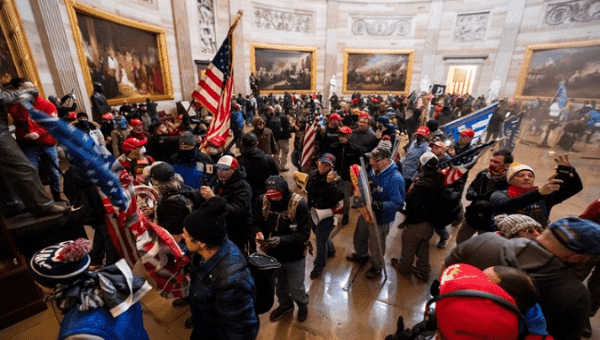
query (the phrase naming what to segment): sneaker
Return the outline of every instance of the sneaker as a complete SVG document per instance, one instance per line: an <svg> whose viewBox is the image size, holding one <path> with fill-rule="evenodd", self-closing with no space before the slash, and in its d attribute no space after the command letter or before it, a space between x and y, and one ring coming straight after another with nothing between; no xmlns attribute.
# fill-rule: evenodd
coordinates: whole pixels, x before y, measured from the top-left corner
<svg viewBox="0 0 600 340"><path fill-rule="evenodd" d="M310 279L313 280L319 278L322 274L323 269L321 268L313 268L313 269L310 274Z"/></svg>
<svg viewBox="0 0 600 340"><path fill-rule="evenodd" d="M377 277L381 274L382 269L380 268L372 267L367 271L366 276L369 279L373 279Z"/></svg>
<svg viewBox="0 0 600 340"><path fill-rule="evenodd" d="M335 251L331 251L327 253L327 258L331 258L335 257L336 251L334 250Z"/></svg>
<svg viewBox="0 0 600 340"><path fill-rule="evenodd" d="M298 321L303 322L307 319L308 314L308 310L307 305L299 305L298 314L297 319L298 317Z"/></svg>
<svg viewBox="0 0 600 340"><path fill-rule="evenodd" d="M349 222L349 217L347 216L343 216L341 223L343 225L347 225Z"/></svg>
<svg viewBox="0 0 600 340"><path fill-rule="evenodd" d="M354 262L361 263L367 263L370 258L370 256L368 255L364 256L360 256L355 253L350 254L352 255L347 256L347 260Z"/></svg>
<svg viewBox="0 0 600 340"><path fill-rule="evenodd" d="M173 307L178 308L182 308L190 304L190 302L189 298L177 298L173 300L172 305Z"/></svg>
<svg viewBox="0 0 600 340"><path fill-rule="evenodd" d="M194 327L193 317L190 316L190 317L185 320L184 324L185 328L189 329L193 329Z"/></svg>
<svg viewBox="0 0 600 340"><path fill-rule="evenodd" d="M293 312L294 308L293 304L289 307L284 307L280 305L276 309L272 311L270 315L270 319L271 321L275 321L280 319L286 314Z"/></svg>

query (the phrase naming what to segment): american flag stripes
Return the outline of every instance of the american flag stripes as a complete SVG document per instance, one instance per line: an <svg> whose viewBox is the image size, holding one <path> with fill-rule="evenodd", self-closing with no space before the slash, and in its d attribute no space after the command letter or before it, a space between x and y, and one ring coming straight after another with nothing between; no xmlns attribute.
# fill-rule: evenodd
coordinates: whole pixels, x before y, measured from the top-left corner
<svg viewBox="0 0 600 340"><path fill-rule="evenodd" d="M313 123L307 123L304 136L302 152L301 163L301 171L309 168L311 162L315 155L315 141L317 132L319 129L318 120L314 119Z"/></svg>
<svg viewBox="0 0 600 340"><path fill-rule="evenodd" d="M233 75L232 73L228 80L224 91L220 99L217 113L207 132L206 136L203 141L202 148L206 147L209 140L216 136L221 136L226 140L229 134L231 114L231 104L233 81Z"/></svg>
<svg viewBox="0 0 600 340"><path fill-rule="evenodd" d="M459 154L447 161L440 163L438 167L439 167L444 175L444 182L445 186L448 186L455 182L459 179L476 164L479 158L497 142L494 140L489 142L485 143Z"/></svg>
<svg viewBox="0 0 600 340"><path fill-rule="evenodd" d="M192 97L199 102L212 114L216 116L220 103L224 85L232 73L231 65L232 60L231 49L231 35L233 31L230 28L230 32L218 51L215 57L206 70L204 75L198 84L200 88L199 93L196 89L192 94Z"/></svg>

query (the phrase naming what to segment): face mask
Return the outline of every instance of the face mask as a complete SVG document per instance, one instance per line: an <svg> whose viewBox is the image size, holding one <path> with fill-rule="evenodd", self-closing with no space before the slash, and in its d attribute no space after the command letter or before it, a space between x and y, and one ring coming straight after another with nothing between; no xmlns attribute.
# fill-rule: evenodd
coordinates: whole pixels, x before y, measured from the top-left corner
<svg viewBox="0 0 600 340"><path fill-rule="evenodd" d="M211 155L216 155L220 153L218 149L214 147L209 147L209 151Z"/></svg>
<svg viewBox="0 0 600 340"><path fill-rule="evenodd" d="M89 130L89 121L80 121L77 123L77 127L83 130Z"/></svg>
<svg viewBox="0 0 600 340"><path fill-rule="evenodd" d="M191 149L189 150L180 150L179 152L182 159L187 161L191 161L196 155L196 151L195 149Z"/></svg>
<svg viewBox="0 0 600 340"><path fill-rule="evenodd" d="M144 155L146 153L146 149L143 145L140 150L140 155Z"/></svg>

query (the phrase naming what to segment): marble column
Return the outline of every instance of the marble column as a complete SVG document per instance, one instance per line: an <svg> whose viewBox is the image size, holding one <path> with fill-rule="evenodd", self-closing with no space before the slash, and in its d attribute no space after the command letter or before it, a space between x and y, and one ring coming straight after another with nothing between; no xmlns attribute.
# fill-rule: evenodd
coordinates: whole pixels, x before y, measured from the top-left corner
<svg viewBox="0 0 600 340"><path fill-rule="evenodd" d="M60 97L73 91L78 99L78 111L84 111L88 106L89 98L85 90L85 86L78 80L77 76L78 72L74 62L78 57L71 55L65 27L69 27L69 23L64 23L61 17L59 3L55 0L31 0L32 7L36 16L41 20L37 26L40 33L42 42L49 47L46 51L48 62L48 66L54 79L54 84L57 94L46 93L46 95L55 95L60 98Z"/></svg>
<svg viewBox="0 0 600 340"><path fill-rule="evenodd" d="M421 71L418 79L413 78L412 83L418 86L413 85L411 90L417 90L421 79L427 75L429 78L432 85L438 80L435 78L436 72L436 65L440 63L435 61L438 57L437 53L438 47L439 34L441 27L443 14L444 2L443 0L431 0L428 18L427 30L424 47L422 52L423 56L421 64Z"/></svg>
<svg viewBox="0 0 600 340"><path fill-rule="evenodd" d="M325 46L325 66L323 74L324 79L317 79L317 82L321 81L323 85L323 106L329 106L329 99L332 94L329 90L330 86L330 80L332 76L336 76L337 91L336 93L339 98L342 94L342 70L340 70L339 75L337 71L338 62L338 55L344 55L338 51L338 41L337 34L339 18L339 0L327 0L327 20Z"/></svg>
<svg viewBox="0 0 600 340"><path fill-rule="evenodd" d="M502 98L507 95L504 90L508 76L511 61L512 61L515 48L523 16L525 6L525 2L520 0L512 0L508 5L504 23L497 53L492 77L490 79L490 84L497 76L501 81L503 86L501 87L498 98Z"/></svg>
<svg viewBox="0 0 600 340"><path fill-rule="evenodd" d="M171 0L172 6L174 25L176 49L177 53L177 60L178 60L181 91L182 100L191 100L190 96L195 87L195 65L193 61L191 47L189 28L190 23L187 14L187 6L184 1L176 0Z"/></svg>

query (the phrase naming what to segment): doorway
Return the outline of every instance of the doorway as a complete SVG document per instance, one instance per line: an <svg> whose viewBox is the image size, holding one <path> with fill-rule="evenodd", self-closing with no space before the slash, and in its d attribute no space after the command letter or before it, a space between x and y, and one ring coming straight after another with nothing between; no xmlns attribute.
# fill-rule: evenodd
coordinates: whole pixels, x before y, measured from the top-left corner
<svg viewBox="0 0 600 340"><path fill-rule="evenodd" d="M446 93L454 94L453 93L464 95L468 93L472 93L473 86L478 65L452 65L454 66L449 66L448 75L446 86Z"/></svg>

